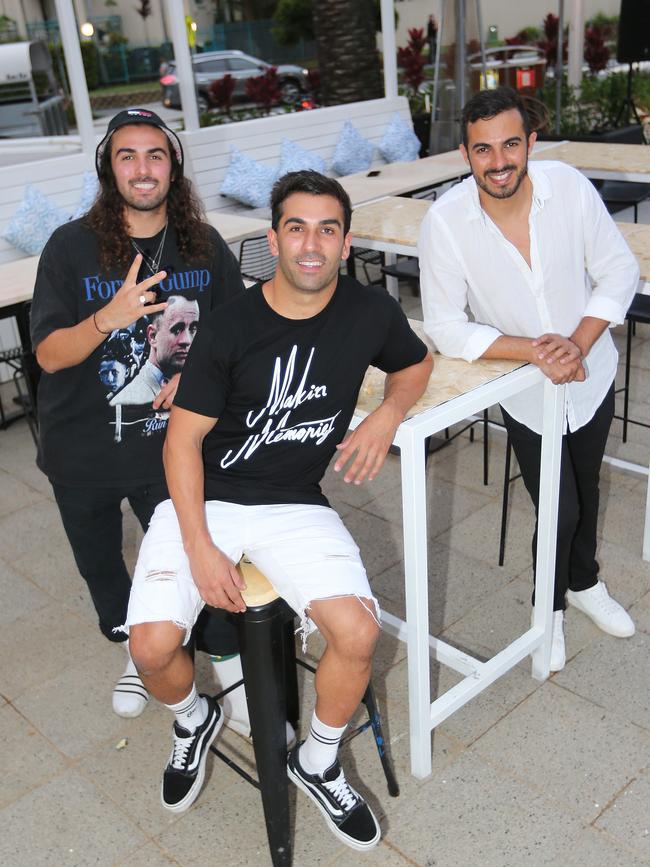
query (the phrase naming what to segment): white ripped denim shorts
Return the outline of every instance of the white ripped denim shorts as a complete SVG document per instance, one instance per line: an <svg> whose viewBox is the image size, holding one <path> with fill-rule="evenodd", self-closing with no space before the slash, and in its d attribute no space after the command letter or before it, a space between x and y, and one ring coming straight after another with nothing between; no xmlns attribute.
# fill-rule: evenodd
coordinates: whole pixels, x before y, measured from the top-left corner
<svg viewBox="0 0 650 867"><path fill-rule="evenodd" d="M248 506L219 501L207 501L205 506L208 529L215 545L235 564L245 554L266 577L278 593L298 615L304 648L307 636L316 628L308 614L311 601L348 596L372 600L374 610L369 613L379 622L380 612L378 602L373 596L357 545L335 511L325 506L296 504ZM157 506L141 546L132 585L126 623L119 630L126 632L134 624L163 621L172 622L186 631L185 644L204 605L192 578L172 500L165 500Z"/></svg>

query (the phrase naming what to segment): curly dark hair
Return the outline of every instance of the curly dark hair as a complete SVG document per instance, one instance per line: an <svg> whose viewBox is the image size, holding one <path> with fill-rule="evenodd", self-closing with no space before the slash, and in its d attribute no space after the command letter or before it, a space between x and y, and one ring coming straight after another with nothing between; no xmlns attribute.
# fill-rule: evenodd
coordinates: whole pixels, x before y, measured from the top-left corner
<svg viewBox="0 0 650 867"><path fill-rule="evenodd" d="M99 174L100 190L88 213L83 217L84 223L95 232L98 238L101 268L111 270L116 267L128 268L133 258L133 248L129 239L124 210L124 201L118 190L111 164L111 143L110 140L102 156ZM173 150L168 145L172 169L172 180L167 200L168 224L174 228L179 252L185 260L208 260L211 254L209 225L206 221L204 208L191 183L184 175Z"/></svg>

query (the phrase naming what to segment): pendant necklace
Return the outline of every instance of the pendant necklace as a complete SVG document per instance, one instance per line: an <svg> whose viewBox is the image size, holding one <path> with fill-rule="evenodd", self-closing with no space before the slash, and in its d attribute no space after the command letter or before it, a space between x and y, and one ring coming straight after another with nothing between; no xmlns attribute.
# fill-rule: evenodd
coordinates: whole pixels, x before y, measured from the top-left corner
<svg viewBox="0 0 650 867"><path fill-rule="evenodd" d="M166 220L162 237L155 254L150 258L135 241L133 238L130 238L132 245L138 254L142 256L144 261L152 276L158 272L164 248L167 233L168 221Z"/></svg>

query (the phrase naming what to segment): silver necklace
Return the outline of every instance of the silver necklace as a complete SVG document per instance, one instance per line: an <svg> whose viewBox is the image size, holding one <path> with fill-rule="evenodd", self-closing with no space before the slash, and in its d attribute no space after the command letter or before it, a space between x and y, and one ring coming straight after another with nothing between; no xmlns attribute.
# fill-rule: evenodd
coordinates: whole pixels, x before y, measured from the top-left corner
<svg viewBox="0 0 650 867"><path fill-rule="evenodd" d="M130 239L133 246L137 253L141 255L152 276L158 272L166 238L168 224L168 220L165 223L163 234L156 253L150 258L135 241L133 238Z"/></svg>

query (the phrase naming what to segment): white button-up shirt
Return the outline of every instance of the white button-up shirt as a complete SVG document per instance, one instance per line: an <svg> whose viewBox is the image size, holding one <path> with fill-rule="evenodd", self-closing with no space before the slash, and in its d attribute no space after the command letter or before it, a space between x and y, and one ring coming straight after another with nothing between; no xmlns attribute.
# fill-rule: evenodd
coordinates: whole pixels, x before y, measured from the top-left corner
<svg viewBox="0 0 650 867"><path fill-rule="evenodd" d="M481 207L476 182L472 177L453 187L431 206L423 222L419 243L420 278L425 330L442 354L471 361L481 357L500 335L536 338L549 331L570 337L584 316L595 317L617 325L623 321L638 284L639 270L635 259L590 181L575 169L561 162L537 161L527 167L534 191L529 218L531 267ZM577 430L589 421L601 404L615 376L618 355L608 329L594 344L585 361L587 380L568 384L567 421L570 430ZM542 384L503 402L504 407L515 419L539 434L542 429ZM469 307L474 321L469 319L465 308Z"/></svg>

